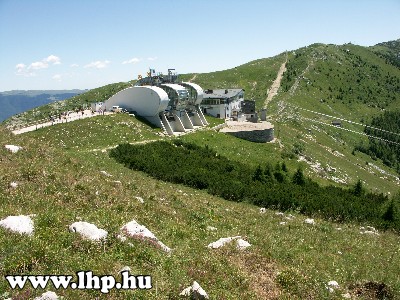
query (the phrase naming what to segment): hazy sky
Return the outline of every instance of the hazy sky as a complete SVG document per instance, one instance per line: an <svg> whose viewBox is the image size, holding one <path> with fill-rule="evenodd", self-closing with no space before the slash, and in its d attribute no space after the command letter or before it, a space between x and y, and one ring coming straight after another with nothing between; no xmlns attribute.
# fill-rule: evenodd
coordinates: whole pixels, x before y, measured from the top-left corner
<svg viewBox="0 0 400 300"><path fill-rule="evenodd" d="M400 38L400 0L252 0L138 0L0 0L0 91L16 89L90 89L110 83L135 79L140 74L145 75L149 67L165 73L169 67L181 73L207 72L228 69L259 58L272 57L286 50L293 50L316 42L342 44L350 42L366 46Z"/></svg>

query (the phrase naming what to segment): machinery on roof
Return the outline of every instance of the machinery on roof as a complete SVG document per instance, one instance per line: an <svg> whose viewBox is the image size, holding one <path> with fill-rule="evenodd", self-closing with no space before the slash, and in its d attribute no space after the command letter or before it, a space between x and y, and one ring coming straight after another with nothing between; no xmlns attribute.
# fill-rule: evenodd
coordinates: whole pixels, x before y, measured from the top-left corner
<svg viewBox="0 0 400 300"><path fill-rule="evenodd" d="M114 106L118 106L136 114L146 119L153 124L165 130L168 134L172 135L177 132L186 132L200 126L204 126L208 124L200 108L204 93L202 88L198 85L190 82L181 82L177 73L173 73L174 69L168 69L168 74L164 76L160 73L156 75L154 69L150 69L147 77L138 79L134 86L125 89L115 94L104 102L102 109L106 109Z"/></svg>

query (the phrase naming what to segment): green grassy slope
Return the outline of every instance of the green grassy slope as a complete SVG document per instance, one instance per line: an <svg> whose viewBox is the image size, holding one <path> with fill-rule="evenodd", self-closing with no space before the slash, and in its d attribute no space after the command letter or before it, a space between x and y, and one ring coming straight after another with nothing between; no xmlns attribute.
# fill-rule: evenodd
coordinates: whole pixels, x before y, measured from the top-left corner
<svg viewBox="0 0 400 300"><path fill-rule="evenodd" d="M392 64L400 68L400 39L395 40L387 42L380 43L374 46L373 46L369 48L383 58L387 60L387 62Z"/></svg>
<svg viewBox="0 0 400 300"><path fill-rule="evenodd" d="M280 149L283 153L290 152L296 144L301 143L305 146L301 157L307 167L307 174L322 183L340 183L350 184L360 179L365 182L368 188L384 192L397 192L399 185L396 172L384 166L380 160L374 160L363 154L353 150L357 145L369 143L367 137L363 136L363 124L368 124L374 116L380 115L386 110L398 110L400 106L400 70L394 61L399 52L398 41L394 41L367 48L351 44L335 45L315 44L287 53L288 61L278 94L268 106L270 120L275 124L275 132L280 142ZM251 87L247 86L246 95L264 95L275 77L280 65L287 57L283 54L268 60L257 61L261 66L261 62L269 65L251 69L251 78L259 78L267 71L276 73L270 76L270 81L259 81ZM239 68L215 73L197 75L193 80L206 88L211 87L240 86L241 82ZM337 118L359 123L359 125L342 121L342 130L329 126ZM258 155L259 161L263 162L262 156ZM256 62L252 62L243 66L250 66ZM261 100L256 104L260 108Z"/></svg>
<svg viewBox="0 0 400 300"><path fill-rule="evenodd" d="M189 80L191 79L205 89L230 88L241 88L245 89L245 94L246 98L256 100L256 108L261 109L267 96L267 92L273 82L280 67L286 58L286 54L283 53L274 57L261 59L256 60L231 69L209 73L195 74L186 74L181 76L183 80Z"/></svg>
<svg viewBox="0 0 400 300"><path fill-rule="evenodd" d="M309 164L317 162L332 166L336 169L334 177L341 177L346 182L354 182L357 178L361 179L372 188L387 192L394 192L386 185L375 186L380 178L391 182L398 188L398 182L395 171L383 167L380 160L375 161L363 154L353 151L354 147L362 143L368 143L367 137L346 130L351 130L362 133L364 126L342 121L342 130L321 123L331 124L336 118L340 118L365 124L374 116L381 114L385 110L397 110L400 104L400 70L367 48L349 44L341 46L316 44L290 53L286 71L281 86L281 91L271 104L270 110L273 115L272 119L277 123L281 132L280 137L285 147L292 147L294 141L303 140L305 147L304 155L308 158ZM312 173L325 177L325 173L315 169ZM321 113L332 116L333 117L322 116Z"/></svg>
<svg viewBox="0 0 400 300"><path fill-rule="evenodd" d="M305 108L316 109L324 113L342 115L355 121L363 121L371 115L377 114L384 109L395 109L399 107L400 97L400 70L383 59L367 48L350 44L340 46L315 44L308 47L302 48L290 53L286 71L282 83L282 90L286 92L281 94L281 99L287 98L290 103L300 105Z"/></svg>
<svg viewBox="0 0 400 300"><path fill-rule="evenodd" d="M267 108L270 119L275 126L275 135L279 138L275 146L248 145L248 148L242 146L242 141L216 133L217 139L210 138L210 133L206 132L186 137L202 144L207 143L221 149L222 153L255 165L279 159L286 159L289 165L296 167L300 163L306 168L306 173L321 184L353 184L359 179L363 180L367 188L385 193L396 193L399 187L398 174L382 164L380 160L374 160L363 154L353 150L357 145L369 143L365 136L317 123L321 122L330 124L333 119L341 118L365 124L374 116L381 114L385 110L394 110L400 108L400 70L389 61L377 53L376 47L390 51L398 51L391 43L383 43L374 47L367 48L349 44L340 46L332 45L316 44L270 58L256 60L229 70L203 74L185 74L180 77L184 80L192 80L206 89L210 88L241 87L246 89L246 98L256 98L258 108L262 107L270 87L282 63L288 58L287 70L284 74L279 92ZM49 111L58 111L81 106L96 100L104 100L114 93L128 86L131 83L118 83L92 90L86 93L72 98L64 103L59 103L57 107L45 106L36 111L31 111L6 121L7 125L20 123L37 118L47 117ZM302 145L301 162L288 156L298 144ZM361 133L363 126L343 122L343 128ZM334 117L325 117L313 112L323 113Z"/></svg>
<svg viewBox="0 0 400 300"><path fill-rule="evenodd" d="M104 296L98 291L56 290L57 294L69 299L177 299L180 292L195 280L207 291L211 299L343 299L342 294L349 292L354 296L361 292L361 298L368 299L378 290L385 292L388 299L400 299L399 252L400 235L388 231L375 235L361 234L359 226L371 225L350 223L339 224L318 219L313 227L303 223L306 217L294 211L281 216L270 210L261 215L258 207L244 203L233 203L187 187L155 180L140 172L130 170L110 159L106 149L123 142L144 143L167 138L159 135L160 130L151 128L128 115L101 116L53 126L15 137L0 125L0 220L10 215L34 214L35 231L33 237L21 236L0 228L0 299L11 297L18 299L34 298L45 290L34 290L29 286L22 290L11 290L3 279L6 274L73 274L80 270L91 270L97 275L110 274L117 276L121 267L130 266L133 274L150 274L153 279L153 289L146 291L114 291ZM353 45L340 46L316 44L288 53L287 69L280 91L268 108L270 120L274 123L277 141L270 144L256 144L211 130L206 130L183 136L183 140L210 147L231 159L254 166L285 161L291 171L303 165L306 174L322 184L352 185L360 178L369 190L393 194L399 191L399 182L394 171L364 154L352 151L359 142L368 142L366 137L315 122L330 123L332 119L297 108L307 109L363 123L384 110L393 110L399 107L399 69L376 51L386 51L388 46L383 44L370 49ZM246 88L246 98L257 99L257 107L261 107L267 92L286 56L282 54L273 58L257 60L230 70L205 74L186 74L181 77L185 80L191 79L205 88ZM132 83L118 83L95 89L54 106L45 106L6 121L7 126L45 117L50 113L67 110L96 101L102 101ZM121 242L116 238L119 228L133 219L146 226L164 243L173 249L172 255L167 255L148 243L133 240L133 247ZM106 242L91 243L68 231L68 226L78 220L88 221L110 232ZM206 247L221 237L243 235L253 245L244 252L236 250L234 245L215 251ZM13 155L4 148L5 144L21 145L23 150ZM326 286L331 279L337 281L341 288L330 294ZM343 123L344 128L361 132L362 126ZM144 198L144 205L137 201L136 196ZM10 182L18 182L17 188L11 188ZM216 231L207 230L207 226L217 227ZM301 155L292 157L294 149ZM108 178L101 170L113 175ZM295 217L286 219L290 213Z"/></svg>
<svg viewBox="0 0 400 300"><path fill-rule="evenodd" d="M341 299L343 294L349 292L354 295L365 287L372 289L380 283L394 300L400 296L399 261L397 257L400 237L392 232L382 232L378 235L360 234L359 224L337 224L317 219L314 226L303 223L306 217L291 211L294 218L289 220L272 210L260 215L259 208L245 203L232 203L191 188L155 180L140 172L132 171L118 164L100 149L121 142L143 142L159 138L157 132L134 119L122 114L57 125L22 135L14 136L0 126L0 219L9 215L34 214L35 231L32 237L22 236L0 229L0 298L34 298L45 291L28 287L22 290L10 290L2 276L9 274L74 274L79 270L91 270L97 275L109 274L116 275L123 266L130 266L134 274L152 275L153 287L150 291L112 291L106 296L97 291L84 291L47 288L68 299L178 299L181 291L196 279L212 299ZM133 241L133 247L119 241L116 237L119 227L133 219L146 226L164 243L174 250L169 256L145 241ZM78 220L88 221L110 232L105 243L91 243L68 231L68 226ZM207 245L220 237L242 235L253 245L242 253L233 245L217 250L208 250ZM217 140L220 134L211 131L194 133L186 138ZM14 155L4 148L5 144L21 145L24 149ZM341 288L330 294L325 286L331 280L336 280ZM242 142L244 153L253 146ZM15 189L8 185L13 181L19 184ZM137 201L136 196L144 198L144 205ZM207 226L217 227L216 231L207 230ZM111 177L104 176L100 171L106 171ZM221 134L222 140L231 138ZM368 298L368 291L364 291L364 296Z"/></svg>

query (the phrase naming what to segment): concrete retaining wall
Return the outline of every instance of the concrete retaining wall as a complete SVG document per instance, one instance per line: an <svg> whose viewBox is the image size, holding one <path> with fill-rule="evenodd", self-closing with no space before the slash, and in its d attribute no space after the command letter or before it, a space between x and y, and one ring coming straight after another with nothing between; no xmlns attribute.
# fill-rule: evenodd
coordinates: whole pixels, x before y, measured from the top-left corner
<svg viewBox="0 0 400 300"><path fill-rule="evenodd" d="M272 141L274 138L274 128L268 128L270 129L259 130L247 131L227 132L226 133L242 139L251 141L253 142L264 143Z"/></svg>

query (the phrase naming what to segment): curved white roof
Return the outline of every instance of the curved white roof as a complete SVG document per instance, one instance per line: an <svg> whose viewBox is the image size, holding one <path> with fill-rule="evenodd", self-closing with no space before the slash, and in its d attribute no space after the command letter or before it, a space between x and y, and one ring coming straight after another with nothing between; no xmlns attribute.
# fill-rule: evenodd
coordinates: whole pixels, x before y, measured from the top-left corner
<svg viewBox="0 0 400 300"><path fill-rule="evenodd" d="M182 86L178 84L166 83L167 84L162 84L162 86L166 86L178 91L181 90L186 90L185 87Z"/></svg>
<svg viewBox="0 0 400 300"><path fill-rule="evenodd" d="M203 89L197 84L190 82L181 82L184 84L190 86L196 90L197 94L197 101L196 99L195 104L200 104L202 102L204 93Z"/></svg>
<svg viewBox="0 0 400 300"><path fill-rule="evenodd" d="M158 87L154 86L134 86L123 90L117 93L108 99L104 104L105 108L110 108L117 105L128 110L135 111L139 115L145 117L149 117L156 116L160 112L164 111L168 107L169 99L167 93L162 89Z"/></svg>

